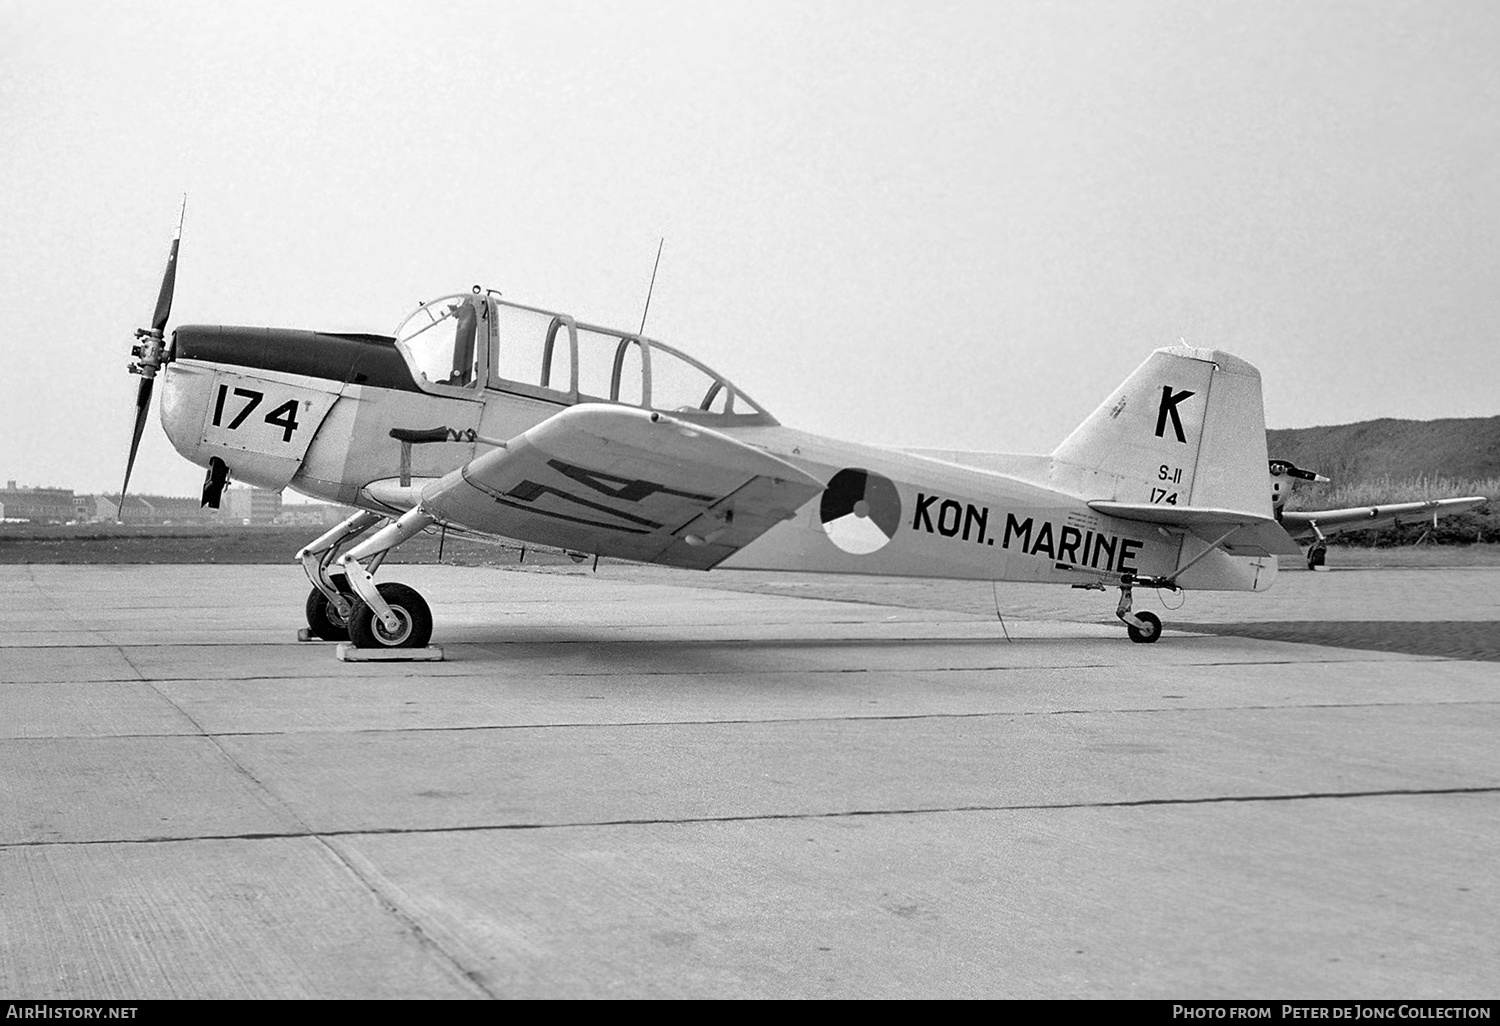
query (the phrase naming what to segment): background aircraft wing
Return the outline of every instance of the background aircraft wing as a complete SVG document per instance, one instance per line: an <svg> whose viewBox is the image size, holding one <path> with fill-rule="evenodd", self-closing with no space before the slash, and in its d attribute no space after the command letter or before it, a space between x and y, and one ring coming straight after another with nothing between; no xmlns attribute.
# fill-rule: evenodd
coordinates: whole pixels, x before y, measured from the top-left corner
<svg viewBox="0 0 1500 1026"><path fill-rule="evenodd" d="M688 568L709 569L786 518L823 490L823 483L769 453L697 424L631 407L587 403L566 409L423 489L422 508L442 520L470 530L583 552Z"/></svg>
<svg viewBox="0 0 1500 1026"><path fill-rule="evenodd" d="M1300 540L1309 540L1316 537L1315 528L1326 536L1349 530L1379 529L1399 523L1413 523L1427 518L1450 515L1476 508L1489 500L1483 496L1472 496L1427 501L1320 511L1283 511L1280 522L1292 536Z"/></svg>

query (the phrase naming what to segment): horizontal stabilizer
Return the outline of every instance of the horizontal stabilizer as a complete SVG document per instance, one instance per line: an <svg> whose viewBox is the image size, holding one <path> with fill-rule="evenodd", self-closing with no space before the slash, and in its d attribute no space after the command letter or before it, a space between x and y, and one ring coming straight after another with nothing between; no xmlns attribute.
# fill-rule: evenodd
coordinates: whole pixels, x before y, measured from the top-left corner
<svg viewBox="0 0 1500 1026"><path fill-rule="evenodd" d="M1235 556L1265 556L1274 555L1301 556L1302 552L1297 543L1273 517L1250 512L1208 507L1174 506L1145 503L1126 503L1103 500L1088 502L1089 507L1097 512L1120 519L1186 532Z"/></svg>

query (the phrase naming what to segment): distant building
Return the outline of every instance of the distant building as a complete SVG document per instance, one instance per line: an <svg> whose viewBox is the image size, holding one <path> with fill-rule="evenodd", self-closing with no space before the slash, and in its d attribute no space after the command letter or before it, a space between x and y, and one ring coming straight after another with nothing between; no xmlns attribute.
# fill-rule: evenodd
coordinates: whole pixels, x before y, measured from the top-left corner
<svg viewBox="0 0 1500 1026"><path fill-rule="evenodd" d="M127 495L123 517L117 514L119 500L118 496L103 495L94 497L96 520L105 521L121 520L126 523L145 525L176 524L218 524L226 522L218 511L202 507L198 498L145 495Z"/></svg>
<svg viewBox="0 0 1500 1026"><path fill-rule="evenodd" d="M272 524L282 512L282 497L280 492L248 486L232 486L223 493L221 507L225 517L234 522L257 524Z"/></svg>
<svg viewBox="0 0 1500 1026"><path fill-rule="evenodd" d="M66 523L78 518L72 489L20 487L11 479L0 493L0 505L3 509L5 519L27 521L35 523Z"/></svg>
<svg viewBox="0 0 1500 1026"><path fill-rule="evenodd" d="M351 515L355 511L347 507L319 502L299 504L283 504L281 512L276 521L278 524L324 528L336 525Z"/></svg>
<svg viewBox="0 0 1500 1026"><path fill-rule="evenodd" d="M18 487L13 479L0 492L0 519L38 523L100 522L113 523L119 520L132 525L222 525L226 526L288 524L324 527L338 523L352 512L347 508L325 503L283 505L281 492L244 485L232 486L223 492L220 510L204 507L198 497L144 495L128 494L123 518L118 513L118 495L75 495L71 489Z"/></svg>

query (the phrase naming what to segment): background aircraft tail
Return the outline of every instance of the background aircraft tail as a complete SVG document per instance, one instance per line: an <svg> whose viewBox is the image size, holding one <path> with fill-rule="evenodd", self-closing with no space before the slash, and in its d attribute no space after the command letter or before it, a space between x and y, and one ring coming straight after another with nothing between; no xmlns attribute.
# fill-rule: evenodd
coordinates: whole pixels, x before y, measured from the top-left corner
<svg viewBox="0 0 1500 1026"><path fill-rule="evenodd" d="M1268 518L1272 516L1267 476L1268 463L1260 375L1256 368L1240 358L1219 351L1180 346L1158 349L1052 453L1052 483L1086 499L1238 511Z"/></svg>

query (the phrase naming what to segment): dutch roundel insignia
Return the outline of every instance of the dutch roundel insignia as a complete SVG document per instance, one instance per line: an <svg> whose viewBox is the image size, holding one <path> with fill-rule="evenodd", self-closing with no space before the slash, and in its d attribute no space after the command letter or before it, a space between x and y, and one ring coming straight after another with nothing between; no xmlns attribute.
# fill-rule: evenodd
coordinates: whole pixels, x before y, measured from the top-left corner
<svg viewBox="0 0 1500 1026"><path fill-rule="evenodd" d="M862 469L849 468L839 471L829 482L821 499L820 516L824 532L839 549L854 554L867 554L879 550L891 540L902 520L901 502L896 486L889 479Z"/></svg>

